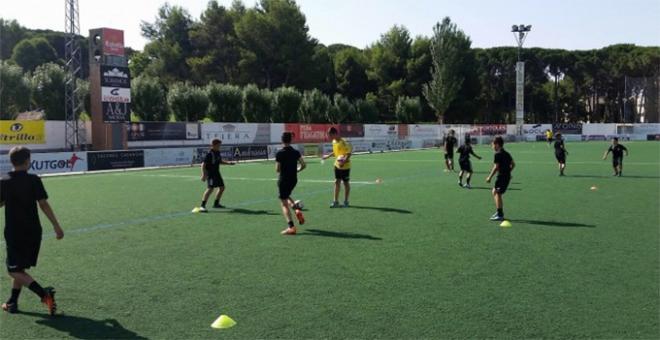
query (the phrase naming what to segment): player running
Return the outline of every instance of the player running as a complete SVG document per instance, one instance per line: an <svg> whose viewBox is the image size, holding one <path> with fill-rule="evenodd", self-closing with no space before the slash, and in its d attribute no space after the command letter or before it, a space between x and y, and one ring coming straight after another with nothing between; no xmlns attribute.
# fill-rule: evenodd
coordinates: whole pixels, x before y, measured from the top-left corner
<svg viewBox="0 0 660 340"><path fill-rule="evenodd" d="M297 173L302 171L306 168L306 164L300 152L291 147L292 133L288 132L284 132L281 138L284 147L276 153L276 172L279 173L278 185L279 193L279 198L281 202L282 213L288 224L287 228L280 233L284 235L295 235L297 231L291 216L291 208L295 209L296 216L300 225L304 225L305 221L303 214L300 208L290 196L297 184Z"/></svg>
<svg viewBox="0 0 660 340"><path fill-rule="evenodd" d="M462 188L470 189L471 187L470 183L473 172L471 163L470 159L470 155L474 155L477 159L481 160L482 158L474 153L469 136L463 145L458 148L459 158L459 165L461 170L459 174L459 186L464 187ZM462 181L464 173L466 176L466 183L467 184L463 185Z"/></svg>
<svg viewBox="0 0 660 340"><path fill-rule="evenodd" d="M30 150L24 147L19 146L10 149L9 156L14 171L10 172L8 178L0 180L0 207L5 206L5 225L4 234L7 253L6 263L9 276L13 278L11 295L7 302L2 304L2 310L11 313L18 313L18 300L22 287L25 286L37 295L47 308L49 315L55 315L57 307L54 296L56 291L51 287L44 288L27 273L26 269L37 265L42 236L42 229L37 208L37 204L53 225L56 237L59 241L65 235L48 201L48 196L41 180L38 176L28 173L31 157Z"/></svg>
<svg viewBox="0 0 660 340"><path fill-rule="evenodd" d="M503 194L506 192L511 179L511 173L515 167L515 162L511 156L503 147L504 141L502 137L498 136L493 140L492 147L495 152L494 159L494 165L489 175L486 180L487 183L490 183L493 176L497 173L498 175L492 192L497 210L490 219L492 221L504 221L503 202Z"/></svg>
<svg viewBox="0 0 660 340"><path fill-rule="evenodd" d="M220 152L220 147L222 142L218 139L214 139L211 144L211 148L207 154L201 166L202 173L201 178L202 182L207 182L207 188L204 192L202 202L198 212L207 213L206 204L208 199L217 187L218 191L214 203L213 208L226 208L219 203L225 190L225 185L219 169L221 164L228 165L234 165L237 163L223 161Z"/></svg>
<svg viewBox="0 0 660 340"><path fill-rule="evenodd" d="M454 156L454 148L458 142L455 136L455 132L452 128L447 135L444 140L444 151L445 163L446 167L445 172L454 171L454 164L453 160Z"/></svg>
<svg viewBox="0 0 660 340"><path fill-rule="evenodd" d="M554 150L555 148L555 156L558 163L560 174L559 172L559 176L565 176L564 172L566 167L566 156L568 155L568 151L565 148L564 141L562 137L561 133L557 133L555 137Z"/></svg>
<svg viewBox="0 0 660 340"><path fill-rule="evenodd" d="M613 176L622 177L623 159L623 154L625 150L626 156L630 155L626 147L619 143L618 137L613 137L612 144L607 150L603 157L603 160L606 160L610 152L611 152L613 156L612 161L614 172Z"/></svg>
<svg viewBox="0 0 660 340"><path fill-rule="evenodd" d="M552 143L553 139L553 131L551 129L547 129L545 132L548 147L550 147Z"/></svg>
<svg viewBox="0 0 660 340"><path fill-rule="evenodd" d="M333 153L325 155L321 158L324 160L334 156L336 159L334 166L335 177L334 198L330 208L335 208L339 207L338 199L342 181L344 184L344 200L343 207L349 207L350 185L350 176L351 162L352 148L351 144L339 136L337 129L335 127L331 127L328 131L328 138L332 140Z"/></svg>

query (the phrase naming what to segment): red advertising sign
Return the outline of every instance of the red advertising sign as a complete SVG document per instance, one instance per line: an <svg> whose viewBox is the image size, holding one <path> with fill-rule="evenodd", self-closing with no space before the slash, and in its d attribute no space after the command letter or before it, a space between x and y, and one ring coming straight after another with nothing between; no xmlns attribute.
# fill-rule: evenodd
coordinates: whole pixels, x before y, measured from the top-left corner
<svg viewBox="0 0 660 340"><path fill-rule="evenodd" d="M103 55L111 55L124 56L124 32L121 30L111 29L107 28L103 28L103 36L104 40L103 44Z"/></svg>
<svg viewBox="0 0 660 340"><path fill-rule="evenodd" d="M285 131L294 133L293 143L316 143L328 141L327 132L329 128L333 126L337 128L341 137L348 138L360 138L364 137L364 125L360 124L344 124L340 125L324 124L309 124L287 123L285 126Z"/></svg>
<svg viewBox="0 0 660 340"><path fill-rule="evenodd" d="M486 124L484 125L477 125L473 126L469 133L472 137L477 135L482 136L488 136L505 135L507 132L507 126L504 124Z"/></svg>
<svg viewBox="0 0 660 340"><path fill-rule="evenodd" d="M343 124L338 126L339 131L341 136L343 137L350 138L360 138L364 137L364 125L362 124ZM328 127L329 129L329 124Z"/></svg>

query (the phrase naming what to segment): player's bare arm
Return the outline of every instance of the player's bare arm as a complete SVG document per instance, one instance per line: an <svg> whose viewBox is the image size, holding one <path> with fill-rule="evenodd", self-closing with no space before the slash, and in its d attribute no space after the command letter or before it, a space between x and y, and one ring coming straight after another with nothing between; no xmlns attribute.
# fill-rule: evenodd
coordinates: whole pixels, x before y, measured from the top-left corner
<svg viewBox="0 0 660 340"><path fill-rule="evenodd" d="M608 149L603 156L603 160L606 160L610 152L610 149Z"/></svg>
<svg viewBox="0 0 660 340"><path fill-rule="evenodd" d="M53 226L56 237L58 240L63 238L64 234L62 229L50 205L46 199L38 200L38 204L40 208L44 213L47 217Z"/></svg>
<svg viewBox="0 0 660 340"><path fill-rule="evenodd" d="M486 180L487 183L490 183L492 178L499 170L499 164L494 164L489 175Z"/></svg>
<svg viewBox="0 0 660 340"><path fill-rule="evenodd" d="M201 167L201 181L203 182L207 180L207 175L206 166L205 168L206 163L204 162L202 162Z"/></svg>
<svg viewBox="0 0 660 340"><path fill-rule="evenodd" d="M322 159L324 159L324 160L335 156L333 152L332 152L328 154L323 156Z"/></svg>
<svg viewBox="0 0 660 340"><path fill-rule="evenodd" d="M300 165L297 171L298 172L299 172L303 171L306 167L306 163L302 157L299 159L299 163ZM279 166L279 163L278 164Z"/></svg>
<svg viewBox="0 0 660 340"><path fill-rule="evenodd" d="M276 162L276 173L281 173L281 166L280 162Z"/></svg>

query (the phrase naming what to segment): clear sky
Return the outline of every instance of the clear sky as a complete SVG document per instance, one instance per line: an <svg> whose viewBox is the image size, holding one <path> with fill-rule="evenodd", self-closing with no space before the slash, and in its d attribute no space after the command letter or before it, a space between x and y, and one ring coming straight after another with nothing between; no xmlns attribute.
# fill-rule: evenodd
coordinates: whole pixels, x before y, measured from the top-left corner
<svg viewBox="0 0 660 340"><path fill-rule="evenodd" d="M515 45L515 41L510 31L511 24L530 24L534 27L525 45L552 48L577 49L598 48L617 43L632 43L645 46L660 46L660 0L438 0L297 0L306 15L311 35L324 44L342 43L364 47L375 41L394 24L404 25L415 35L431 35L433 25L445 16L450 16L453 21L472 38L474 47L485 47ZM118 28L125 31L127 45L140 50L147 41L140 35L140 21L152 21L164 0L80 0L81 30L85 36L89 28L104 27ZM0 0L0 17L7 19L16 19L24 26L31 28L44 28L62 31L64 26L64 0ZM170 4L180 5L187 9L193 17L197 18L206 6L208 0L169 0ZM255 0L244 0L248 7L254 4ZM219 0L228 7L232 0Z"/></svg>

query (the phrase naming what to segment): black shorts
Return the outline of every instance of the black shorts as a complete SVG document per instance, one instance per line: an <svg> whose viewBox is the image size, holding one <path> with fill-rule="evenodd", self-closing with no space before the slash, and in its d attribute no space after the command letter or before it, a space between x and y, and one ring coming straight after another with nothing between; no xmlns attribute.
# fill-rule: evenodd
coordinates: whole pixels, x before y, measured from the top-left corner
<svg viewBox="0 0 660 340"><path fill-rule="evenodd" d="M21 272L24 270L37 265L37 261L40 249L41 239L36 240L18 242L8 242L6 245L7 256L6 257L6 264L8 272Z"/></svg>
<svg viewBox="0 0 660 340"><path fill-rule="evenodd" d="M547 137L547 142L550 143L554 140L552 139L554 138L550 137L548 139Z"/></svg>
<svg viewBox="0 0 660 340"><path fill-rule="evenodd" d="M297 184L297 180L284 180L280 179L279 181L278 179L279 198L283 200L285 199L289 199L293 191Z"/></svg>
<svg viewBox="0 0 660 340"><path fill-rule="evenodd" d="M495 192L500 194L504 194L507 191L511 178L510 176L498 176L495 183L494 188Z"/></svg>
<svg viewBox="0 0 660 340"><path fill-rule="evenodd" d="M454 152L452 151L450 152L445 152L445 156L444 154L445 160L453 160L454 156Z"/></svg>
<svg viewBox="0 0 660 340"><path fill-rule="evenodd" d="M222 176L217 176L213 175L215 176L210 176L207 178L207 182L208 188L215 188L224 187L225 185Z"/></svg>
<svg viewBox="0 0 660 340"><path fill-rule="evenodd" d="M613 157L612 163L613 167L618 167L616 166L622 165L623 161L623 157L615 157L614 159Z"/></svg>
<svg viewBox="0 0 660 340"><path fill-rule="evenodd" d="M556 158L559 163L565 163L566 161L566 155L564 154L555 154Z"/></svg>
<svg viewBox="0 0 660 340"><path fill-rule="evenodd" d="M336 180L340 180L344 182L349 182L350 180L350 169L340 169L335 167L335 178Z"/></svg>
<svg viewBox="0 0 660 340"><path fill-rule="evenodd" d="M459 163L461 171L469 172L471 173L473 172L471 163L468 159L467 161L459 161Z"/></svg>

